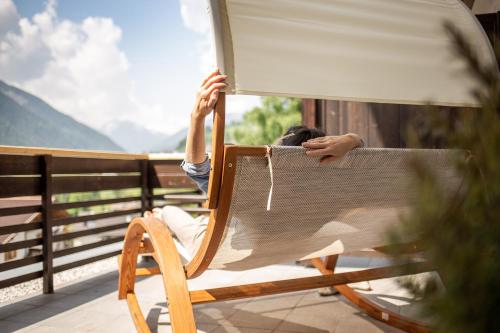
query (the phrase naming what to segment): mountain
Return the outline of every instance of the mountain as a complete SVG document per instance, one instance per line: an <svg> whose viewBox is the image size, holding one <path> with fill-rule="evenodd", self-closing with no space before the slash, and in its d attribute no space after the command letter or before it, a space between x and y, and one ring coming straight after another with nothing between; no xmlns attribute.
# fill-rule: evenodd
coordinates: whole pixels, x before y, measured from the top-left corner
<svg viewBox="0 0 500 333"><path fill-rule="evenodd" d="M74 149L106 150L111 151L122 151L124 150L108 137L94 129L79 122L69 116L59 112L41 99L20 89L11 86L0 80L0 145L29 146Z"/></svg>
<svg viewBox="0 0 500 333"><path fill-rule="evenodd" d="M161 133L152 131L130 121L117 121L117 122L110 124L103 129L104 132L127 151L132 153L155 152L166 152L173 151L181 140L187 135L187 128L184 128L177 132L171 135Z"/></svg>
<svg viewBox="0 0 500 333"><path fill-rule="evenodd" d="M161 152L184 151L186 138L188 130L187 128L183 128L175 133L170 135L152 131L141 126L136 123L129 121L117 121L105 126L102 131L110 137L115 142L125 149L127 152L136 153L140 153L149 152L154 153ZM226 123L228 126L241 120L244 115L237 113L228 113L226 116ZM210 129L212 121L212 116L208 116L206 121L207 133L211 133ZM210 143L210 135L208 135L207 143Z"/></svg>

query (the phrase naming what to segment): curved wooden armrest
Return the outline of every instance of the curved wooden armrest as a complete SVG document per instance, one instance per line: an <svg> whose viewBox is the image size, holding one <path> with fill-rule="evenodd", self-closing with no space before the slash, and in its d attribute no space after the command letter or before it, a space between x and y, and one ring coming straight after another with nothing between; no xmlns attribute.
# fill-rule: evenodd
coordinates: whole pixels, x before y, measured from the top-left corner
<svg viewBox="0 0 500 333"><path fill-rule="evenodd" d="M134 219L130 224L126 233L123 247L122 256L119 269L120 273L119 279L118 294L119 299L127 299L134 322L139 332L150 332L138 305L135 295L134 289L136 273L137 259L143 234L147 233L151 242L154 257L157 262L162 275L165 291L168 298L169 313L171 318L173 332L196 332L195 323L184 268L170 232L163 222L153 217L140 217Z"/></svg>

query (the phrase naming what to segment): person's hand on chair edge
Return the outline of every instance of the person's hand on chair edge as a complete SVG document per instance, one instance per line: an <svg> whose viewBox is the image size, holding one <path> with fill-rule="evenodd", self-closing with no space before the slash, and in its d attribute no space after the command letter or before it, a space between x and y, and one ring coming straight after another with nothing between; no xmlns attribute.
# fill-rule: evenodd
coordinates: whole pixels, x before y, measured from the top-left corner
<svg viewBox="0 0 500 333"><path fill-rule="evenodd" d="M302 146L307 149L306 155L313 157L321 157L320 164L324 164L335 161L345 156L350 151L355 148L363 147L364 145L363 140L357 134L351 133L339 136L328 136L316 138L303 143Z"/></svg>

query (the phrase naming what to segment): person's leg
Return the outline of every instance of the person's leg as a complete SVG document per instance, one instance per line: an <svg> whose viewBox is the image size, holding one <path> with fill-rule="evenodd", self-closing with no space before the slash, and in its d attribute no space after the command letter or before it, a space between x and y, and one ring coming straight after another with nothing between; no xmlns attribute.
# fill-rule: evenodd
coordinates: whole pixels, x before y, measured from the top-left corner
<svg viewBox="0 0 500 333"><path fill-rule="evenodd" d="M195 254L205 233L208 222L208 218L201 216L194 218L179 207L173 206L166 206L161 209L153 209L153 215L163 221L180 242L192 256Z"/></svg>

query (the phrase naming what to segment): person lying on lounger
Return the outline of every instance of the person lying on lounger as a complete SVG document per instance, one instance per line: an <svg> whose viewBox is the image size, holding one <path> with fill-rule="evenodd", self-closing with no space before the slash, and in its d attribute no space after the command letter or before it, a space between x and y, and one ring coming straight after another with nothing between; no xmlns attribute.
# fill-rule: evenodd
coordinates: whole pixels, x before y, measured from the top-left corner
<svg viewBox="0 0 500 333"><path fill-rule="evenodd" d="M220 90L227 86L224 82L226 77L217 70L206 77L197 94L195 104L191 116L191 122L187 138L185 159L181 165L186 174L197 183L198 187L206 194L208 190L210 167L210 161L205 149L205 118L212 112L217 101ZM327 163L343 157L346 153L355 148L363 146L363 142L357 134L351 133L339 136L325 136L324 132L320 130L303 126L294 126L287 130L284 136L277 140L275 144L289 146L302 146L306 148L306 154L310 156L321 156L320 163ZM164 206L166 207L153 209L153 215L166 223L169 229L177 238L190 254L194 256L204 236L209 218L203 215L194 218L177 206Z"/></svg>

